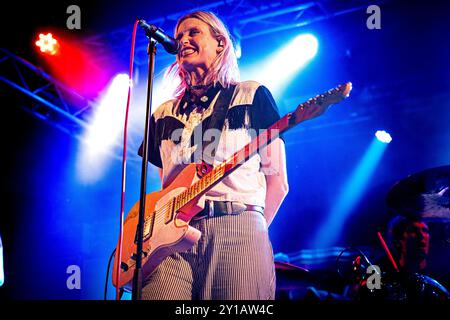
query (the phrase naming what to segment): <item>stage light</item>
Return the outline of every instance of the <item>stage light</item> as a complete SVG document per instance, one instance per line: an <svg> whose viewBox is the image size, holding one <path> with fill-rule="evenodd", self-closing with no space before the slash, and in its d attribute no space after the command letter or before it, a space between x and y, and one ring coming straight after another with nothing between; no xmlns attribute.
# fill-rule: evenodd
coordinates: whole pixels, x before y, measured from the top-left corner
<svg viewBox="0 0 450 320"><path fill-rule="evenodd" d="M59 45L58 41L57 41L50 32L45 35L41 33L40 35L39 33L39 40L35 42L36 46L39 47L41 52L46 53L51 55L55 55L58 51Z"/></svg>
<svg viewBox="0 0 450 320"><path fill-rule="evenodd" d="M387 132L383 130L378 130L375 134L376 137L380 142L388 144L389 143L393 140L392 139L391 135Z"/></svg>
<svg viewBox="0 0 450 320"><path fill-rule="evenodd" d="M374 137L372 142L348 179L345 184L341 189L341 192L335 201L333 206L330 211L322 226L318 231L315 238L315 248L321 248L328 247L335 244L341 235L343 227L354 209L363 196L369 182L387 147L387 143L380 143Z"/></svg>
<svg viewBox="0 0 450 320"><path fill-rule="evenodd" d="M239 59L240 59L242 55L242 51L241 42L240 40L236 40L235 45L235 50L236 58Z"/></svg>
<svg viewBox="0 0 450 320"><path fill-rule="evenodd" d="M315 36L308 34L304 34L296 37L292 42L285 50L285 54L284 55L286 59L285 62L297 69L313 58L317 54L318 48L318 42Z"/></svg>
<svg viewBox="0 0 450 320"><path fill-rule="evenodd" d="M280 49L276 51L274 55L262 60L261 63L258 63L246 68L244 66L242 74L247 78L255 80L267 86L275 96L279 95L285 86L297 72L307 64L310 60L314 58L318 51L319 45L317 38L311 34L303 34L296 37Z"/></svg>
<svg viewBox="0 0 450 320"><path fill-rule="evenodd" d="M106 93L101 100L101 102L96 108L92 118L90 121L88 130L84 133L83 142L80 146L80 157L78 163L78 168L81 179L85 182L94 182L102 176L103 172L107 169L108 161L114 158L113 150L122 142L118 139L123 130L127 94L130 81L127 74L118 74L113 80Z"/></svg>

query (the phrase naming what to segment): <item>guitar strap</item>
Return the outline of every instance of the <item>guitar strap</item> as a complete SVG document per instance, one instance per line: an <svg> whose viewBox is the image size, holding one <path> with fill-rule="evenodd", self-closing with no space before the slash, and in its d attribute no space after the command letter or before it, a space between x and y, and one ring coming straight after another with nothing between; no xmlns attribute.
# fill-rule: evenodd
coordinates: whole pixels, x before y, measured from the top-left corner
<svg viewBox="0 0 450 320"><path fill-rule="evenodd" d="M215 104L211 115L207 121L202 126L202 137L204 137L205 133L208 129L216 129L220 131L220 136L210 140L213 141L202 141L202 159L203 161L212 165L219 142L222 135L223 131L224 124L227 116L230 104L236 85L231 85L230 87L221 89L219 96ZM211 150L211 154L209 155L204 152L207 147Z"/></svg>

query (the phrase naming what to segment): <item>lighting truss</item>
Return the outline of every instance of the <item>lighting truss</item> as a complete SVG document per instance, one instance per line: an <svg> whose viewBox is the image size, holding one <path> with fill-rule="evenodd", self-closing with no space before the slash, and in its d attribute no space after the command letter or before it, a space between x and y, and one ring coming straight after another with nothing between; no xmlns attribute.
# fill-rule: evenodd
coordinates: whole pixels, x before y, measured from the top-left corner
<svg viewBox="0 0 450 320"><path fill-rule="evenodd" d="M81 128L86 128L87 124L85 117L93 104L93 102L81 96L72 89L56 80L46 73L40 68L0 47L0 81L5 85L29 99L19 104L26 112L67 133L77 137ZM78 107L74 108L74 100Z"/></svg>
<svg viewBox="0 0 450 320"><path fill-rule="evenodd" d="M154 24L171 34L176 21L187 12L197 10L212 11L219 14L229 28L233 39L237 44L244 40L260 36L302 27L321 21L357 11L366 10L369 5L374 3L359 0L339 1L314 1L304 2L288 0L274 1L239 0L223 0L196 7L147 20L148 24ZM121 54L124 60L128 59L129 49L131 42L131 26L120 28L108 33L95 35L86 39L84 45L91 47L96 52L100 58L109 51ZM136 40L136 57L135 62L138 66L147 64L146 52L148 40L143 36L138 36ZM174 57L160 49L156 59L172 62Z"/></svg>

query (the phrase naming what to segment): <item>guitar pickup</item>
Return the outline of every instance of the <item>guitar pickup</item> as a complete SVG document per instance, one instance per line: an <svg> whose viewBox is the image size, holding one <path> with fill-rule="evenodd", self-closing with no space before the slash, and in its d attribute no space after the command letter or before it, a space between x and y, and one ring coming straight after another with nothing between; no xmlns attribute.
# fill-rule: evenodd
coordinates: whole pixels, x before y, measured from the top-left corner
<svg viewBox="0 0 450 320"><path fill-rule="evenodd" d="M170 202L169 208L168 209L166 213L165 222L165 224L167 224L173 220L175 211L175 202L176 198L173 198Z"/></svg>

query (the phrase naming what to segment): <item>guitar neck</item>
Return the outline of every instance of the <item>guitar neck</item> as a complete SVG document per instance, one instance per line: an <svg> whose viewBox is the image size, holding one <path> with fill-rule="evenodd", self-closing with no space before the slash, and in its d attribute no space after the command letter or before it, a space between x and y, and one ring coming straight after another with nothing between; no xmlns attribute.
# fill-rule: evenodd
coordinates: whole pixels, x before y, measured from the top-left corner
<svg viewBox="0 0 450 320"><path fill-rule="evenodd" d="M306 101L298 106L296 110L287 114L269 127L268 129L259 133L259 135L241 149L233 154L230 158L224 161L201 176L203 177L175 198L173 205L175 212L196 198L202 195L248 160L252 156L275 139L282 133L302 122L319 116L324 113L331 104L337 103L348 97L352 87L352 83L348 82Z"/></svg>

